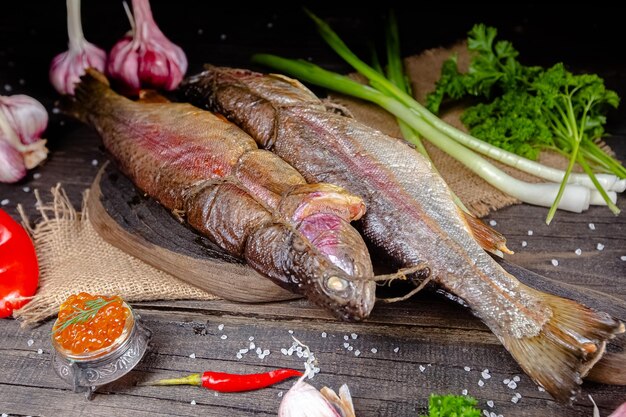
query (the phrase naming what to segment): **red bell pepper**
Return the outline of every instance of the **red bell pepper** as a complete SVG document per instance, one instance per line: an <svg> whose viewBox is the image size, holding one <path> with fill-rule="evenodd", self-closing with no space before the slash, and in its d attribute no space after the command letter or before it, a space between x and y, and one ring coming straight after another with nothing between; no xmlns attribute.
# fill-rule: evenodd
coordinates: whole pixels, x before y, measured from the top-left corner
<svg viewBox="0 0 626 417"><path fill-rule="evenodd" d="M35 248L26 230L4 211L0 208L0 318L10 317L14 310L20 308L29 301L31 296L35 294L38 285L39 271Z"/></svg>

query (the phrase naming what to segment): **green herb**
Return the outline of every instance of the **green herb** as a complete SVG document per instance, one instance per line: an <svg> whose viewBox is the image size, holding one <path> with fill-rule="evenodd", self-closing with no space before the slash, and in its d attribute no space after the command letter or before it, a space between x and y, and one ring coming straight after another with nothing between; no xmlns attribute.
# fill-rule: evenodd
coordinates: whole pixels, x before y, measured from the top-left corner
<svg viewBox="0 0 626 417"><path fill-rule="evenodd" d="M487 101L466 110L461 119L472 135L498 147L530 159L537 159L541 150L554 150L566 156L570 161L556 198L547 216L548 224L554 215L565 184L575 164L579 164L588 175L611 210L616 214L620 212L596 178L594 172L612 173L621 178L626 178L626 169L616 160L604 152L595 142L605 135L604 126L609 108L618 106L619 98L615 92L605 88L603 80L596 75L589 74L575 75L565 69L562 62L547 69L522 65L517 59L519 54L508 41L495 41L497 30L480 24L473 27L468 36L468 49L473 54L468 73L459 73L455 56L444 63L441 77L434 92L427 97L427 107L436 114L446 99L454 101L469 96L477 97Z"/></svg>
<svg viewBox="0 0 626 417"><path fill-rule="evenodd" d="M107 305L117 301L114 299L107 301L100 297L101 298L85 301L85 309L81 309L76 307L72 307L75 311L58 327L52 332L55 333L61 332L71 325L82 323L86 322L95 317L100 310Z"/></svg>
<svg viewBox="0 0 626 417"><path fill-rule="evenodd" d="M437 395L431 394L429 401L429 415L421 417L480 417L481 413L479 409L475 407L477 402L474 398L467 396L445 395Z"/></svg>
<svg viewBox="0 0 626 417"><path fill-rule="evenodd" d="M369 81L369 85L360 84L348 77L325 70L307 61L287 59L267 54L257 54L252 57L254 62L266 65L310 83L375 103L394 115L411 129L402 129L406 139L424 153L419 138L424 138L461 163L492 186L526 203L578 212L588 209L590 204L599 205L610 204L613 211L619 212L613 203L617 193L626 190L626 180L612 174L594 174L587 165L585 174L573 174L546 166L480 140L444 122L413 98L397 72L401 62L395 22L391 19L388 34L388 56L392 58L389 64L388 79L384 76L380 64L370 66L356 56L331 28L328 24L307 11L316 24L320 34L333 50ZM498 79L505 78L509 84L516 82L515 74L536 71L519 66L514 59L517 53L505 44L495 44L500 58L491 66L506 68L499 77L495 71L486 71L472 83L472 91L490 91ZM485 155L500 162L549 181L544 183L528 183L512 177L475 152ZM608 158L619 169L625 169L596 146L592 157L598 160ZM475 42L478 48L486 50L496 36L494 32L491 41ZM468 87L457 77L454 84L465 92ZM592 142L587 137L580 142ZM489 59L482 66L487 67ZM551 209L548 222L553 214Z"/></svg>

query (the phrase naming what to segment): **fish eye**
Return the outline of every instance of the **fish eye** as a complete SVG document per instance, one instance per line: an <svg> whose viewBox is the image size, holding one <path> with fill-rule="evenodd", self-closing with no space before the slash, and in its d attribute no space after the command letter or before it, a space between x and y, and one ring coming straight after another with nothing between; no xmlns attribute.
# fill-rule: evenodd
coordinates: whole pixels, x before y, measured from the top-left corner
<svg viewBox="0 0 626 417"><path fill-rule="evenodd" d="M345 290L348 286L348 282L346 280L336 276L332 276L327 279L326 284L328 288L334 291L341 291Z"/></svg>

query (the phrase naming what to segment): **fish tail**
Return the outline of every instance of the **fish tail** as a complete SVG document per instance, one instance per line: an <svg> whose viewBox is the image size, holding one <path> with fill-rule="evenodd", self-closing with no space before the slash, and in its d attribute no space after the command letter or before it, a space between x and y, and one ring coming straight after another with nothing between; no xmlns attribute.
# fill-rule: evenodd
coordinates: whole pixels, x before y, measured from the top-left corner
<svg viewBox="0 0 626 417"><path fill-rule="evenodd" d="M611 352L607 351L600 361L592 368L586 378L593 381L605 384L618 385L626 385L626 372L624 371L626 368L626 352L621 345L622 352Z"/></svg>
<svg viewBox="0 0 626 417"><path fill-rule="evenodd" d="M527 288L549 307L552 313L550 319L543 325L539 334L529 337L516 337L511 334L503 334L503 343L525 372L559 401L571 403L578 394L582 380L605 352L606 341L625 330L623 323L606 313L594 310L574 301L549 294L539 292Z"/></svg>
<svg viewBox="0 0 626 417"><path fill-rule="evenodd" d="M98 104L103 96L109 91L111 91L109 82L103 74L93 68L88 68L85 75L81 76L81 81L76 85L75 89L74 96L64 96L60 102L60 107L63 112L85 123L89 123L88 115L98 108Z"/></svg>

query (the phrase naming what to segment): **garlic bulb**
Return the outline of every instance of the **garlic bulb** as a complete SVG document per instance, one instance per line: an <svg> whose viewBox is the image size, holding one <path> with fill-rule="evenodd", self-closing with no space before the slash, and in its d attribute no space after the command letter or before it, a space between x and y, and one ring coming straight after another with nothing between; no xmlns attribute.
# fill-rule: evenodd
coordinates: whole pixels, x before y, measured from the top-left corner
<svg viewBox="0 0 626 417"><path fill-rule="evenodd" d="M46 141L40 138L47 126L48 120L48 115L42 104L33 98L25 95L16 95L12 96L0 96L0 182L17 182L26 175L26 170L36 166L47 157L48 150L45 146Z"/></svg>
<svg viewBox="0 0 626 417"><path fill-rule="evenodd" d="M75 84L80 81L80 76L85 73L85 69L91 67L103 73L106 65L106 52L87 41L84 37L82 29L80 11L80 0L67 0L67 19L69 43L69 50L56 56L52 61L49 73L50 82L59 93L73 95Z"/></svg>
<svg viewBox="0 0 626 417"><path fill-rule="evenodd" d="M163 34L154 21L148 0L132 0L134 16L133 37L126 36L116 43L110 52L107 70L111 78L120 82L126 93L136 95L141 87L169 90L175 89L182 80L187 69L187 57L181 48L174 44Z"/></svg>
<svg viewBox="0 0 626 417"><path fill-rule="evenodd" d="M289 391L284 396L278 411L278 417L355 417L355 413L350 393L346 384L342 385L339 391L339 396L330 388L324 387L319 391L311 385L303 381L304 377L299 379Z"/></svg>

